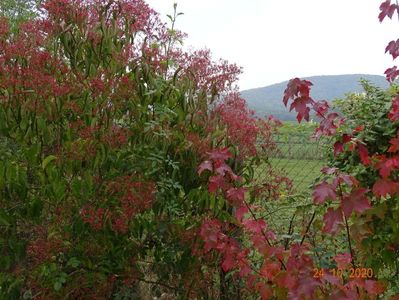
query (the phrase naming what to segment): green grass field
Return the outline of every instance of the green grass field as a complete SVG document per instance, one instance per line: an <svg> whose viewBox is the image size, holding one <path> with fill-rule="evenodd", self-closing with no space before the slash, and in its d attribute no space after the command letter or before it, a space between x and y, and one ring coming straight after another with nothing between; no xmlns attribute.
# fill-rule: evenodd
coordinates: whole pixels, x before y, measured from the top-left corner
<svg viewBox="0 0 399 300"><path fill-rule="evenodd" d="M327 148L330 141L326 139L316 140L311 137L313 129L303 126L302 130L295 131L291 126L286 126L286 132L281 132L273 137L276 143L277 149L269 153L269 162L274 170L286 176L293 181L294 193L310 192L310 187L320 175L320 169L327 164ZM262 166L259 166L259 176L261 176Z"/></svg>
<svg viewBox="0 0 399 300"><path fill-rule="evenodd" d="M269 159L274 170L279 170L292 180L295 193L296 192L305 192L310 191L309 187L313 184L315 180L320 174L320 169L326 165L325 161L320 160L298 159L274 158Z"/></svg>

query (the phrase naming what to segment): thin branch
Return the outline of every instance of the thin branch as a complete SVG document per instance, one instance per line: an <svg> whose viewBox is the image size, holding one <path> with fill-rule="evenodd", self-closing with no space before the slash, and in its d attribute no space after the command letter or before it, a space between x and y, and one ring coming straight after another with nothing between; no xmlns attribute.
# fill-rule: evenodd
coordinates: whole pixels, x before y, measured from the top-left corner
<svg viewBox="0 0 399 300"><path fill-rule="evenodd" d="M293 228L292 230L294 220L296 215L295 211L290 221L290 223L288 231L288 233L286 234L291 235L292 233ZM289 241L288 237L285 242L285 247L284 245L285 250L287 250Z"/></svg>
<svg viewBox="0 0 399 300"><path fill-rule="evenodd" d="M346 228L348 244L351 256L351 261L354 268L356 268L354 252L352 247L351 242L350 233L347 219L344 213L343 214Z"/></svg>
<svg viewBox="0 0 399 300"><path fill-rule="evenodd" d="M311 225L314 220L316 214L316 210L314 210L312 217L308 225L304 234L300 243L300 245L302 245L308 232L309 232Z"/></svg>
<svg viewBox="0 0 399 300"><path fill-rule="evenodd" d="M250 213L252 217L255 221L259 221L258 220L254 213L246 201L244 199L244 202ZM268 238L266 234L262 228L261 231L261 232L265 239L267 243L270 247L273 247ZM285 270L287 269L284 263L281 259L278 259L282 266Z"/></svg>

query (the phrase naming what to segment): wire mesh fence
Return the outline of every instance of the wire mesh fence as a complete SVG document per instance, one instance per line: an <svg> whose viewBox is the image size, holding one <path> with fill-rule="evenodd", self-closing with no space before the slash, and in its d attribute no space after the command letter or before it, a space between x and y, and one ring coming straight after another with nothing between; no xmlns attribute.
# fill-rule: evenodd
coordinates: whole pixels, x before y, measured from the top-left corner
<svg viewBox="0 0 399 300"><path fill-rule="evenodd" d="M277 148L269 153L269 160L272 170L288 177L292 182L293 188L293 192L311 192L310 187L314 182L316 178L320 175L320 169L327 164L327 148L331 141L329 138L324 138L316 139L311 137L311 134L303 133L285 133L283 134L276 134L274 138ZM262 168L257 176L262 176Z"/></svg>

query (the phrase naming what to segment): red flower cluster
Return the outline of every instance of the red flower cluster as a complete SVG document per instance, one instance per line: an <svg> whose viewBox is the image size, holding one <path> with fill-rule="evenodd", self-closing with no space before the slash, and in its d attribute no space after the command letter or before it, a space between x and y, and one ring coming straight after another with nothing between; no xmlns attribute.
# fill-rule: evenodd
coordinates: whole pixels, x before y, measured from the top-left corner
<svg viewBox="0 0 399 300"><path fill-rule="evenodd" d="M238 147L239 158L243 159L257 155L259 147L262 147L269 150L275 146L272 139L272 128L269 123L254 116L254 111L249 110L246 104L246 101L240 97L239 93L235 92L226 95L223 99L221 103L217 105L212 113L211 118L219 120L221 124L225 126L227 130L227 141L232 144Z"/></svg>
<svg viewBox="0 0 399 300"><path fill-rule="evenodd" d="M118 198L119 203L118 208L115 208L111 215L112 228L117 232L122 233L126 233L130 221L138 214L151 207L155 197L156 187L154 183L148 182L133 181L131 176L124 176L126 177L121 177L114 181L108 182L106 190L108 194Z"/></svg>

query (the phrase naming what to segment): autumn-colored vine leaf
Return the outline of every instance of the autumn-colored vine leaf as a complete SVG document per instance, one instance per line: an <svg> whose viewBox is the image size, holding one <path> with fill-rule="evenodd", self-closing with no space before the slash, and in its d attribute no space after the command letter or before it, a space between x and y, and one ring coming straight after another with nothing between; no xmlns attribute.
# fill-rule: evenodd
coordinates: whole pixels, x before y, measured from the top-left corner
<svg viewBox="0 0 399 300"><path fill-rule="evenodd" d="M332 186L336 189L341 184L345 184L350 187L359 185L359 181L353 176L346 174L340 173L342 174L337 175L333 180Z"/></svg>
<svg viewBox="0 0 399 300"><path fill-rule="evenodd" d="M318 204L323 204L327 199L334 200L336 199L336 193L334 187L330 184L326 182L321 182L323 183L318 184L314 187L313 198L315 203Z"/></svg>
<svg viewBox="0 0 399 300"><path fill-rule="evenodd" d="M245 214L247 214L249 211L247 207L245 206L243 206L236 209L235 215L236 213L236 217L239 222L242 222L244 218Z"/></svg>
<svg viewBox="0 0 399 300"><path fill-rule="evenodd" d="M394 122L398 120L399 120L399 96L397 96L394 100L393 98L391 110L388 114L388 118L392 121Z"/></svg>
<svg viewBox="0 0 399 300"><path fill-rule="evenodd" d="M391 145L389 149L388 148L388 152L393 153L398 152L399 150L399 130L397 136L397 137L390 140L389 142Z"/></svg>
<svg viewBox="0 0 399 300"><path fill-rule="evenodd" d="M244 225L245 229L252 233L259 234L261 234L267 227L266 221L263 219L253 220L255 219L248 219L246 220L245 220L241 223Z"/></svg>
<svg viewBox="0 0 399 300"><path fill-rule="evenodd" d="M309 103L309 99L305 97L298 97L291 103L290 110L291 112L294 108L297 113L297 119L299 123L304 119L307 121L309 121L310 115L309 116L310 110L311 109L307 106Z"/></svg>
<svg viewBox="0 0 399 300"><path fill-rule="evenodd" d="M323 167L321 170L322 173L327 175L331 175L336 173L338 170L338 168L332 167Z"/></svg>
<svg viewBox="0 0 399 300"><path fill-rule="evenodd" d="M291 289L295 287L297 283L297 277L289 271L281 271L281 272L277 274L274 280L274 281L277 285L278 286L282 288L286 288Z"/></svg>
<svg viewBox="0 0 399 300"><path fill-rule="evenodd" d="M297 97L302 96L309 97L310 89L310 88L313 84L309 81L305 80L302 80L298 78L293 78L295 79L292 79L288 82L287 87L284 92L283 102L286 107L289 99L293 99Z"/></svg>
<svg viewBox="0 0 399 300"><path fill-rule="evenodd" d="M343 134L340 140L335 142L333 147L334 149L334 156L336 156L340 153L343 153L344 151L344 145L352 140L352 136L351 136L347 134Z"/></svg>
<svg viewBox="0 0 399 300"><path fill-rule="evenodd" d="M352 260L351 254L349 253L341 253L334 256L334 259L337 264L337 267L342 269L346 269L351 262Z"/></svg>
<svg viewBox="0 0 399 300"><path fill-rule="evenodd" d="M224 259L223 260L222 265L221 265L224 272L227 272L235 267L236 263L236 262L235 258L231 255L225 255Z"/></svg>
<svg viewBox="0 0 399 300"><path fill-rule="evenodd" d="M269 280L273 280L273 279L279 271L280 273L281 267L281 263L274 261L268 261L270 262L265 261L265 262L261 268L260 270L260 274L265 278Z"/></svg>
<svg viewBox="0 0 399 300"><path fill-rule="evenodd" d="M324 215L323 219L324 221L325 226L323 227L323 231L328 233L335 234L340 230L340 225L342 224L343 218L342 214L342 210L339 208L335 210L334 209L330 207Z"/></svg>
<svg viewBox="0 0 399 300"><path fill-rule="evenodd" d="M358 133L363 131L365 127L364 125L358 125L358 127L357 125L353 131L353 133Z"/></svg>
<svg viewBox="0 0 399 300"><path fill-rule="evenodd" d="M389 52L392 55L393 59L397 59L395 58L399 56L399 39L395 41L390 41L385 50L385 53Z"/></svg>
<svg viewBox="0 0 399 300"><path fill-rule="evenodd" d="M392 195L395 193L399 193L399 182L395 182L389 179L378 179L374 184L372 190L375 196L380 197L385 197L388 195Z"/></svg>
<svg viewBox="0 0 399 300"><path fill-rule="evenodd" d="M379 157L378 155L379 161L375 166L379 171L379 173L381 177L385 179L389 177L394 169L399 169L399 156L390 157L388 158L384 155L380 155Z"/></svg>
<svg viewBox="0 0 399 300"><path fill-rule="evenodd" d="M208 191L211 193L216 193L216 191L220 189L224 189L226 186L226 182L223 176L219 175L215 176L211 176L209 180L208 187Z"/></svg>
<svg viewBox="0 0 399 300"><path fill-rule="evenodd" d="M228 174L233 174L233 172L230 166L223 162L224 163L218 164L220 165L216 167L215 170L216 173L222 176L225 176L226 172Z"/></svg>
<svg viewBox="0 0 399 300"><path fill-rule="evenodd" d="M361 188L354 191L352 191L350 195L345 195L341 203L342 209L346 217L348 218L352 213L354 211L358 213L363 213L363 212L371 207L370 202L370 201L366 195L368 191L367 189Z"/></svg>
<svg viewBox="0 0 399 300"><path fill-rule="evenodd" d="M387 70L383 73L385 74L388 81L390 82L394 82L395 80L399 75L399 71L396 66L393 66L393 67L386 69Z"/></svg>
<svg viewBox="0 0 399 300"><path fill-rule="evenodd" d="M319 125L316 129L315 132L315 136L318 138L323 135L326 136L331 136L335 134L337 129L340 125L344 123L344 119L340 118L338 114L336 113L330 113L325 116L322 119Z"/></svg>
<svg viewBox="0 0 399 300"><path fill-rule="evenodd" d="M273 291L271 287L265 283L263 282L259 282L255 284L255 288L259 293L261 295L261 299L264 300L270 300L273 295Z"/></svg>
<svg viewBox="0 0 399 300"><path fill-rule="evenodd" d="M209 170L211 173L213 170L212 162L207 160L207 161L202 162L198 168L198 174L201 175L205 170Z"/></svg>
<svg viewBox="0 0 399 300"><path fill-rule="evenodd" d="M372 280L365 280L364 289L371 295L376 295L380 294L384 292L386 288L384 283L380 281Z"/></svg>
<svg viewBox="0 0 399 300"><path fill-rule="evenodd" d="M232 157L232 155L228 148L223 148L225 149L217 149L212 151L208 153L209 157L212 161L225 161L230 158Z"/></svg>
<svg viewBox="0 0 399 300"><path fill-rule="evenodd" d="M328 111L328 110L330 107L327 101L325 100L321 100L316 102L313 104L313 109L319 117L323 117Z"/></svg>
<svg viewBox="0 0 399 300"><path fill-rule="evenodd" d="M340 141L336 141L333 146L334 151L333 153L335 158L338 154L345 152L344 151L344 143Z"/></svg>
<svg viewBox="0 0 399 300"><path fill-rule="evenodd" d="M391 4L391 0L387 0L381 4L379 8L380 9L380 13L378 17L380 22L381 22L385 19L384 18L388 16L391 19L395 11L398 8L396 4Z"/></svg>
<svg viewBox="0 0 399 300"><path fill-rule="evenodd" d="M363 165L367 166L371 164L370 157L369 159L369 154L367 149L363 144L359 143L358 146L358 151L360 159Z"/></svg>
<svg viewBox="0 0 399 300"><path fill-rule="evenodd" d="M227 200L233 205L238 207L242 206L243 203L245 199L245 194L247 190L247 188L241 187L237 188L230 188L226 193Z"/></svg>

